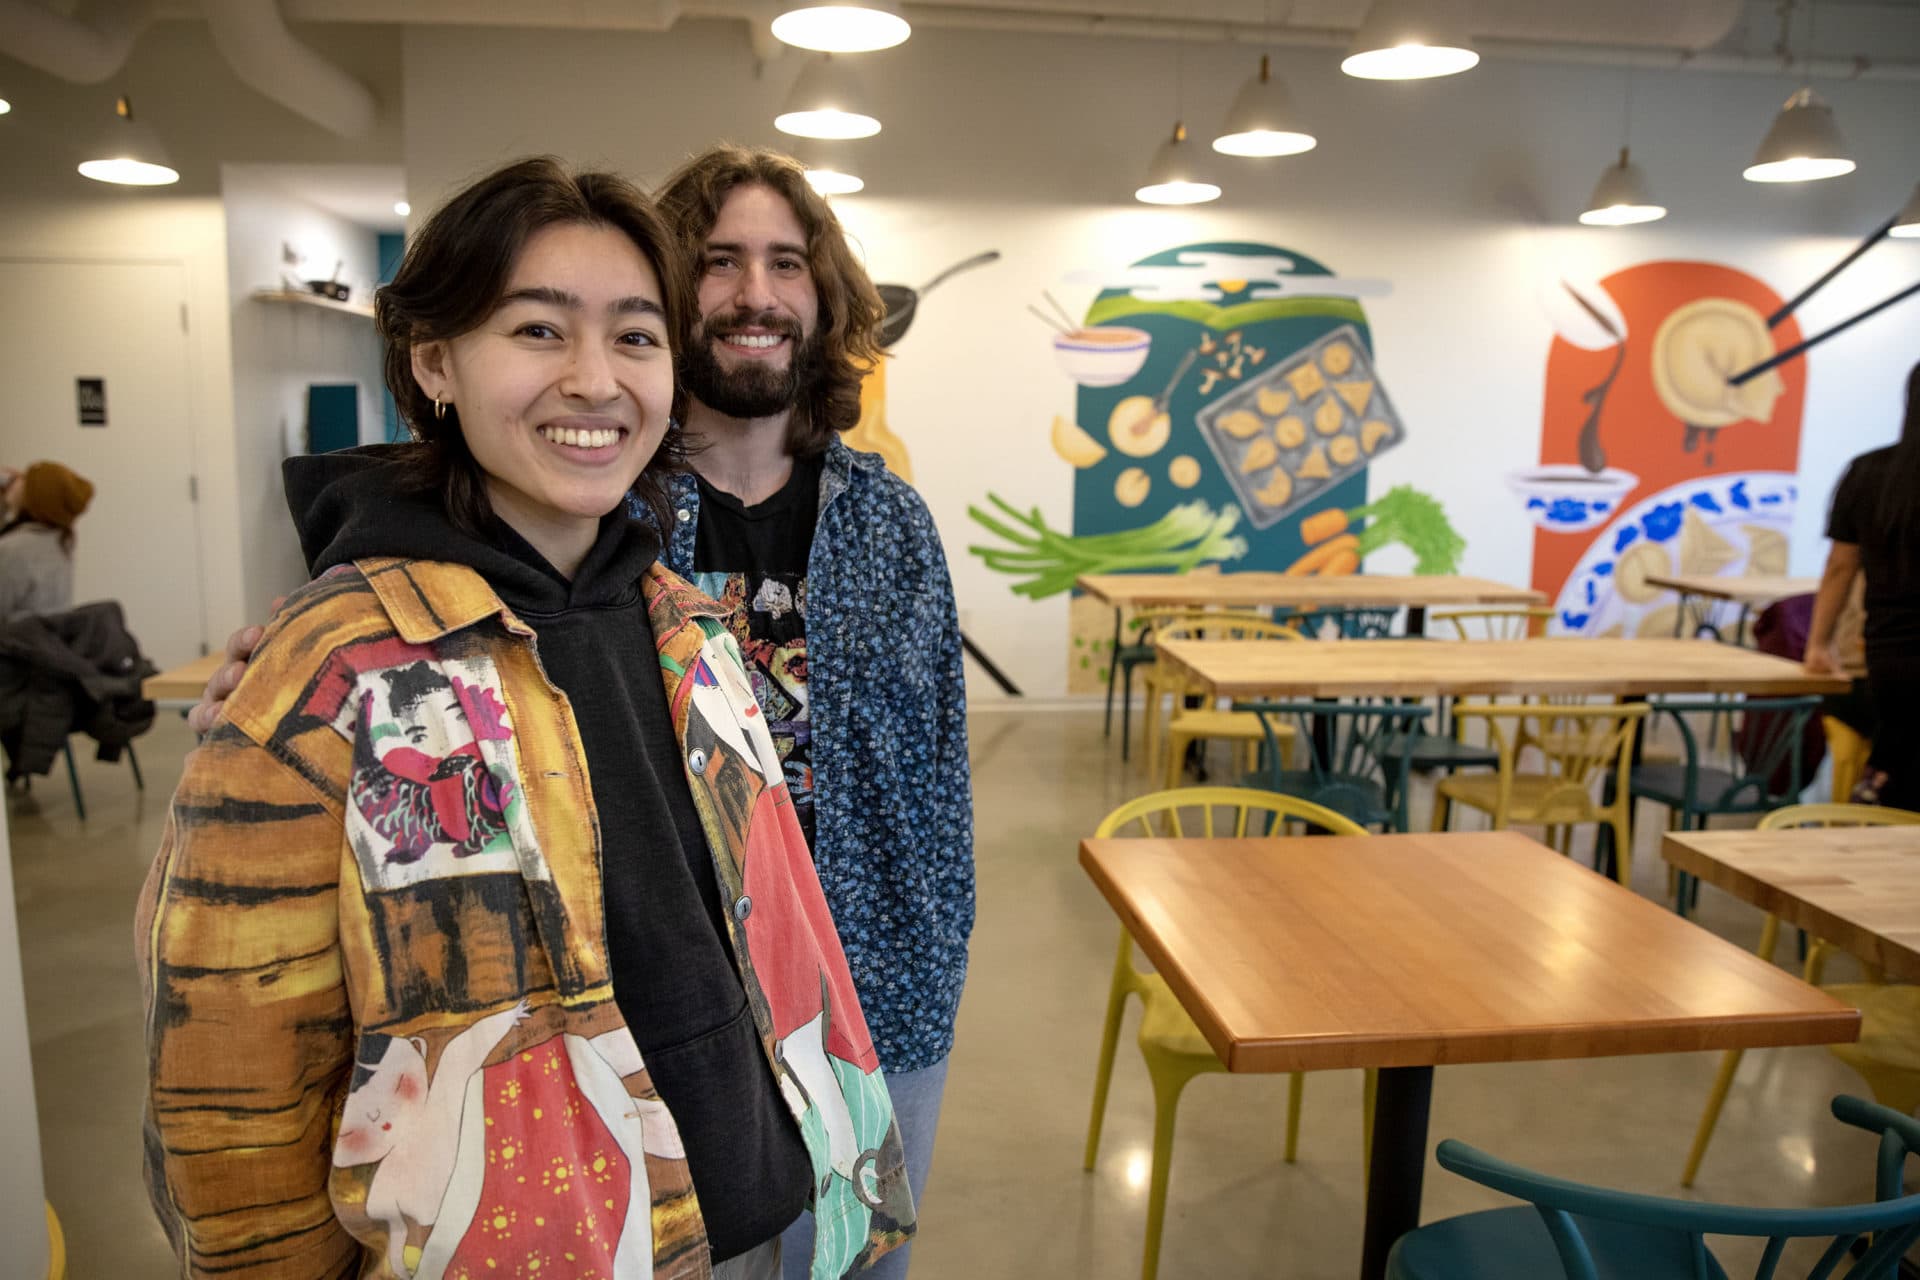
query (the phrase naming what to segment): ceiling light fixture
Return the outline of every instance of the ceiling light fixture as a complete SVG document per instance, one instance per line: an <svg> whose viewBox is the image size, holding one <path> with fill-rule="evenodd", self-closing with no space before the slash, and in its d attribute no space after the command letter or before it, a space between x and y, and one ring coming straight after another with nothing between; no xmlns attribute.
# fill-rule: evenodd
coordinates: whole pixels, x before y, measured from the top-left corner
<svg viewBox="0 0 1920 1280"><path fill-rule="evenodd" d="M1888 235L1903 238L1920 238L1920 185L1916 185L1915 190L1895 220L1894 224L1889 230Z"/></svg>
<svg viewBox="0 0 1920 1280"><path fill-rule="evenodd" d="M1840 176L1852 172L1856 166L1840 134L1830 106L1810 86L1800 88L1786 101L1757 151L1753 163L1743 171L1748 181L1773 183L1811 181Z"/></svg>
<svg viewBox="0 0 1920 1280"><path fill-rule="evenodd" d="M1135 192L1136 199L1144 203L1163 205L1181 205L1202 203L1218 199L1223 191L1205 172L1198 152L1188 141L1184 124L1176 122L1170 139L1160 145L1151 162L1144 182Z"/></svg>
<svg viewBox="0 0 1920 1280"><path fill-rule="evenodd" d="M869 137L881 131L881 122L864 106L867 100L858 79L844 60L836 61L831 55L825 54L807 63L796 80L781 114L776 117L775 126L782 132L795 136L822 139L851 139Z"/></svg>
<svg viewBox="0 0 1920 1280"><path fill-rule="evenodd" d="M393 208L393 212L397 215L403 217L410 216L411 212L411 207L409 202L405 200L395 201Z"/></svg>
<svg viewBox="0 0 1920 1280"><path fill-rule="evenodd" d="M177 183L180 177L153 130L143 122L136 121L129 98L123 96L117 100L115 108L117 119L97 149L102 155L79 163L78 172L91 179L119 185L156 186Z"/></svg>
<svg viewBox="0 0 1920 1280"><path fill-rule="evenodd" d="M892 0L827 0L815 3L797 3L784 9L771 23L772 34L786 44L805 49L834 53L868 52L898 46L910 37L911 27Z"/></svg>
<svg viewBox="0 0 1920 1280"><path fill-rule="evenodd" d="M832 196L852 194L863 190L866 184L863 179L854 174L839 169L826 167L807 167L804 172L806 179L815 192L823 196Z"/></svg>
<svg viewBox="0 0 1920 1280"><path fill-rule="evenodd" d="M1432 78L1465 72L1478 64L1479 56L1471 47L1465 28L1456 13L1454 0L1374 0L1341 65L1346 74L1365 79L1396 80Z"/></svg>
<svg viewBox="0 0 1920 1280"><path fill-rule="evenodd" d="M10 101L0 97L0 115L4 115L10 113L12 109Z"/></svg>
<svg viewBox="0 0 1920 1280"><path fill-rule="evenodd" d="M1579 216L1580 222L1587 225L1618 226L1654 221L1666 217L1667 209L1653 201L1648 191L1644 174L1638 165L1631 163L1628 148L1623 146L1617 163L1608 167L1603 173L1585 210Z"/></svg>
<svg viewBox="0 0 1920 1280"><path fill-rule="evenodd" d="M1212 150L1223 154L1246 157L1273 157L1297 154L1313 149L1318 143L1313 135L1294 128L1292 102L1283 82L1270 78L1270 57L1262 54L1258 73L1241 88L1228 113L1220 135L1212 141Z"/></svg>

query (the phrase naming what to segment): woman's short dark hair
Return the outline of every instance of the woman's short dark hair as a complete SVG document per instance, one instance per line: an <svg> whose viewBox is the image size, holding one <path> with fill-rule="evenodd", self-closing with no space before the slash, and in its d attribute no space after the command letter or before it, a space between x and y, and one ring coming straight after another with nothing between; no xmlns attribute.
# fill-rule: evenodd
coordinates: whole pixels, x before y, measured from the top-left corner
<svg viewBox="0 0 1920 1280"><path fill-rule="evenodd" d="M535 157L514 162L471 183L435 210L410 242L393 281L376 291L376 328L384 344L384 378L414 442L403 451L411 473L422 486L443 494L449 519L470 533L484 530L492 515L482 470L464 441L457 405L445 405L443 417L414 377L413 351L421 343L454 339L477 328L493 313L507 289L513 268L530 237L547 227L571 224L608 227L626 235L650 264L659 282L668 335L676 362L686 347L695 314L691 277L673 236L641 189L617 175L601 172L571 173L554 157ZM681 433L670 430L632 488L665 529L669 511L663 476L685 466ZM684 401L677 379L672 411L676 419L684 417Z"/></svg>
<svg viewBox="0 0 1920 1280"><path fill-rule="evenodd" d="M834 435L854 428L860 419L860 384L882 356L879 338L885 308L868 275L848 245L836 214L806 179L804 167L791 157L772 150L720 145L689 159L655 192L660 210L677 234L683 255L697 278L705 253L705 243L727 198L739 187L761 185L784 197L805 232L809 264L818 299L823 372L815 387L804 388L789 428L788 448L795 456L808 457L824 452Z"/></svg>

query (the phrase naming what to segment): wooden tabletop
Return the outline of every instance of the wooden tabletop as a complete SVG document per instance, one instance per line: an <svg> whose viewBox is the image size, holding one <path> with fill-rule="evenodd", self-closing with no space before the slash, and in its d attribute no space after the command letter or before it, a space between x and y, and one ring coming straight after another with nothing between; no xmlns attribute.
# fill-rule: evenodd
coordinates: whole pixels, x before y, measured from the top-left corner
<svg viewBox="0 0 1920 1280"><path fill-rule="evenodd" d="M1161 643L1158 651L1227 697L1507 695L1569 693L1619 696L1664 693L1790 694L1840 692L1849 687L1847 679L1809 674L1799 663L1710 641L1685 639L1551 637L1542 639L1450 641L1422 639L1342 640L1292 642L1265 640L1174 640Z"/></svg>
<svg viewBox="0 0 1920 1280"><path fill-rule="evenodd" d="M1648 574L1645 581L1652 586L1668 588L1687 594L1757 606L1764 606L1788 597L1818 593L1820 578L1810 578L1758 575L1737 577L1729 576Z"/></svg>
<svg viewBox="0 0 1920 1280"><path fill-rule="evenodd" d="M1259 605L1278 607L1372 607L1454 605L1537 605L1547 603L1543 593L1477 578L1445 575L1350 575L1330 577L1296 576L1272 572L1135 575L1083 575L1075 584L1092 597L1116 606L1154 604L1182 606Z"/></svg>
<svg viewBox="0 0 1920 1280"><path fill-rule="evenodd" d="M142 685L142 697L154 701L182 701L197 702L210 678L226 660L223 652L207 655L147 678Z"/></svg>
<svg viewBox="0 0 1920 1280"><path fill-rule="evenodd" d="M1771 964L1515 832L1272 839L1113 839L1083 841L1079 860L1231 1071L1256 1072L1533 1060L1852 1041L1858 1034L1858 1013Z"/></svg>
<svg viewBox="0 0 1920 1280"><path fill-rule="evenodd" d="M1842 948L1902 980L1920 983L1920 826L1672 833L1663 840L1663 856L1674 866Z"/></svg>

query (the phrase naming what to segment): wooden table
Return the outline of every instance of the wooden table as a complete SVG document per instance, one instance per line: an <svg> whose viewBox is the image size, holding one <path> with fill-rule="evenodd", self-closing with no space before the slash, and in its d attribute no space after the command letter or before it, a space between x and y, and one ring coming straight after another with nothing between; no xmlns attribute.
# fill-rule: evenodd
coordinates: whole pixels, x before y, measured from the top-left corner
<svg viewBox="0 0 1920 1280"><path fill-rule="evenodd" d="M1083 841L1080 862L1231 1072L1258 1072L1375 1067L1379 1072L1361 1275L1380 1278L1392 1241L1418 1224L1433 1066L1440 1064L1499 1062L1846 1042L1858 1037L1859 1013L1753 955L1516 832L1279 839L1116 839Z"/></svg>
<svg viewBox="0 0 1920 1280"><path fill-rule="evenodd" d="M1649 585L1671 589L1679 594L1675 623L1675 637L1685 635L1685 620L1691 607L1694 619L1694 635L1708 634L1717 640L1724 639L1712 616L1716 603L1734 603L1740 607L1734 630L1734 643L1743 644L1752 612L1789 597L1817 593L1820 578L1801 578L1767 575L1733 576L1669 574L1647 574L1646 579Z"/></svg>
<svg viewBox="0 0 1920 1280"><path fill-rule="evenodd" d="M1317 609L1408 608L1408 633L1423 634L1427 606L1535 606L1547 603L1544 593L1472 577L1445 575L1351 575L1320 577L1269 572L1081 575L1075 585L1090 596L1113 606L1114 630L1106 699L1106 729L1110 733L1124 612L1128 606L1207 607L1253 606L1304 610Z"/></svg>
<svg viewBox="0 0 1920 1280"><path fill-rule="evenodd" d="M1253 640L1174 640L1160 645L1160 653L1224 696L1233 698L1302 697L1583 694L1626 696L1672 693L1791 694L1841 692L1850 686L1845 678L1810 674L1799 663L1726 645L1694 640L1554 637L1518 640L1442 642L1419 639L1287 643Z"/></svg>
<svg viewBox="0 0 1920 1280"><path fill-rule="evenodd" d="M1820 937L1906 982L1920 982L1920 826L1669 833L1663 839L1662 854L1673 866Z"/></svg>
<svg viewBox="0 0 1920 1280"><path fill-rule="evenodd" d="M197 702L210 678L226 661L224 653L213 653L147 678L142 685L142 696L150 701Z"/></svg>

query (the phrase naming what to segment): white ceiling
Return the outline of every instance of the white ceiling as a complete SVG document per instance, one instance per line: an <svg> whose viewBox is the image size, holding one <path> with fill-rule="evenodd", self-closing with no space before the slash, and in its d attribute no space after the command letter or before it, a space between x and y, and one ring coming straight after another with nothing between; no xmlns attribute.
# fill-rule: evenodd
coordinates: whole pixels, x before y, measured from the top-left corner
<svg viewBox="0 0 1920 1280"><path fill-rule="evenodd" d="M405 218L395 213L392 205L406 195L405 170L398 165L248 165L249 171L292 196L377 233L404 231Z"/></svg>

